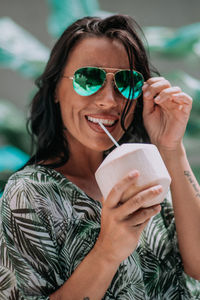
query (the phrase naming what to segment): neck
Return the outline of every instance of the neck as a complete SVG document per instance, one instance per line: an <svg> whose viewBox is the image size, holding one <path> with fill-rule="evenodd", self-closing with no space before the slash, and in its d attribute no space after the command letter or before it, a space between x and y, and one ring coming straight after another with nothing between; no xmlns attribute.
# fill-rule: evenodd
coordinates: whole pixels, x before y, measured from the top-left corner
<svg viewBox="0 0 200 300"><path fill-rule="evenodd" d="M72 182L78 186L81 189L89 196L94 199L101 202L102 196L96 181L95 176L95 172L101 163L103 159L103 152L97 152L90 149L85 149L83 150L78 147L72 150L74 151L70 151L70 158L68 162L64 166L56 169L65 176Z"/></svg>
<svg viewBox="0 0 200 300"><path fill-rule="evenodd" d="M60 168L60 172L68 176L76 177L81 178L89 178L94 177L94 174L97 169L101 163L103 159L103 152L93 151L95 150L90 149L79 144L80 145L69 145L70 158L66 164Z"/></svg>

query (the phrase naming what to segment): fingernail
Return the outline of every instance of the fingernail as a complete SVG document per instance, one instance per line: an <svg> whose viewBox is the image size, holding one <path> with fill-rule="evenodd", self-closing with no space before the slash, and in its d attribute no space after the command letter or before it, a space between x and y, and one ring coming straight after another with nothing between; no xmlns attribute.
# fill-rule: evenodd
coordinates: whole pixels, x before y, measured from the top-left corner
<svg viewBox="0 0 200 300"><path fill-rule="evenodd" d="M155 208L154 206L154 209L158 214L161 210L161 206L159 205L158 204Z"/></svg>
<svg viewBox="0 0 200 300"><path fill-rule="evenodd" d="M147 89L148 85L149 84L145 84L145 82L142 88L143 92Z"/></svg>
<svg viewBox="0 0 200 300"><path fill-rule="evenodd" d="M155 99L155 102L159 102L161 98L159 97L161 96L157 96Z"/></svg>
<svg viewBox="0 0 200 300"><path fill-rule="evenodd" d="M156 193L158 193L162 192L163 189L161 185L156 185L158 186L152 187L152 191Z"/></svg>
<svg viewBox="0 0 200 300"><path fill-rule="evenodd" d="M148 91L144 93L143 96L145 97L149 97L151 94L152 93Z"/></svg>
<svg viewBox="0 0 200 300"><path fill-rule="evenodd" d="M139 176L139 172L136 170L129 172L128 176L130 177L128 178L131 178Z"/></svg>

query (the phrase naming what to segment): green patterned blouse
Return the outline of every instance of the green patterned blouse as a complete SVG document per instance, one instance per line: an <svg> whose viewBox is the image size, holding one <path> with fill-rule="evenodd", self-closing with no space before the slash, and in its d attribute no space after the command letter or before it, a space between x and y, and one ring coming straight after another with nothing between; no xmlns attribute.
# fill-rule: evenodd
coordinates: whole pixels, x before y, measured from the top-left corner
<svg viewBox="0 0 200 300"><path fill-rule="evenodd" d="M76 186L59 173L54 170L41 166L29 166L11 176L8 182L1 200L1 211L2 221L0 233L0 300L6 300L10 299L40 300L48 299L49 295L58 289L71 275L75 269L91 249L95 243L100 231L101 203L93 200ZM121 263L103 299L132 300L158 299L163 300L200 299L200 282L195 280L184 274L180 255L178 250L173 211L170 201L166 199L163 203L161 212L150 220L142 235L136 250L125 260Z"/></svg>

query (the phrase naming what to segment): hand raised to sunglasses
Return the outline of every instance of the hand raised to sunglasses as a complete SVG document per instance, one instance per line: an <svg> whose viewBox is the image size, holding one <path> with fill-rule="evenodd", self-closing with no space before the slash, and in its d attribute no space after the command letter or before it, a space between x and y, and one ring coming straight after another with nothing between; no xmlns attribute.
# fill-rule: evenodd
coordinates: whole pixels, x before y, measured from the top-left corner
<svg viewBox="0 0 200 300"><path fill-rule="evenodd" d="M144 105L143 114L144 124L149 135L152 143L156 145L159 149L170 150L176 150L181 143L187 124L192 106L192 98L181 90L179 87L172 87L170 83L165 78L161 77L155 77L151 78L144 83L143 90L143 97Z"/></svg>

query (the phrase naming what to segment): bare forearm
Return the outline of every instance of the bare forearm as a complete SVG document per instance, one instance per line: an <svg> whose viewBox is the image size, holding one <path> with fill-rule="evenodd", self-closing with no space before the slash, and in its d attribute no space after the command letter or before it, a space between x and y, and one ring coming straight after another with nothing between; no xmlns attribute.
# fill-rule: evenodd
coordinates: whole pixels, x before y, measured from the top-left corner
<svg viewBox="0 0 200 300"><path fill-rule="evenodd" d="M199 253L200 245L200 188L198 183L191 169L184 150L182 146L178 152L170 153L161 153L169 172L172 179L171 188L175 217L176 227L178 237L180 252L183 260L184 266L185 271L190 275L200 280L200 257Z"/></svg>
<svg viewBox="0 0 200 300"><path fill-rule="evenodd" d="M107 261L103 258L102 254L97 251L94 248L85 258L76 269L72 275L64 284L60 289L50 296L50 300L98 300L102 299L106 292L117 270L118 266L117 264L112 264Z"/></svg>

